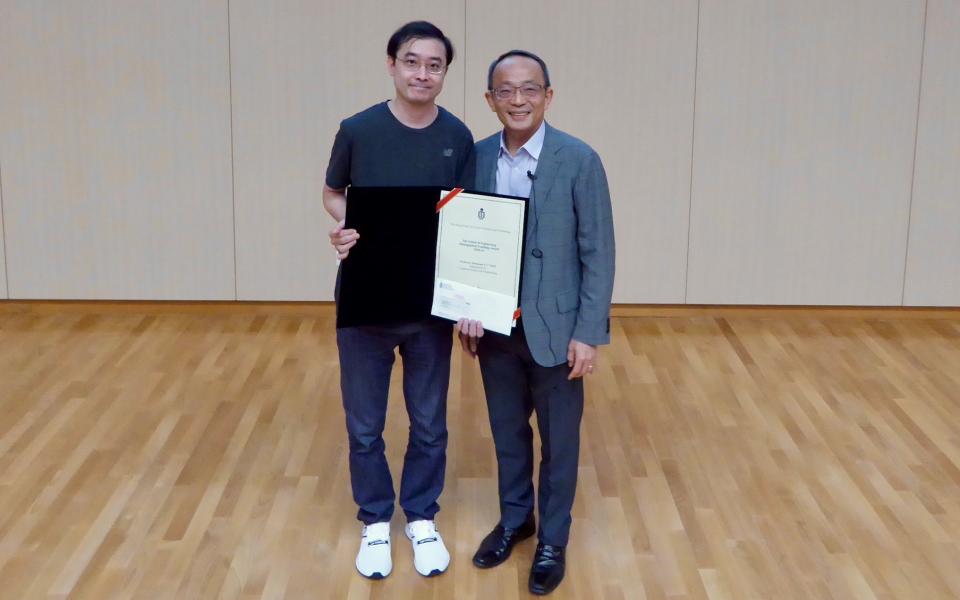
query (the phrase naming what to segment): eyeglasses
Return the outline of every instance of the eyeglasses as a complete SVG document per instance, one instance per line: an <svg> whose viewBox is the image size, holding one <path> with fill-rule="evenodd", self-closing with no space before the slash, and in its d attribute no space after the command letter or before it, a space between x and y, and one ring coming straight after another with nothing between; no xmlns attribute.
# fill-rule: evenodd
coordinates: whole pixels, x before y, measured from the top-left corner
<svg viewBox="0 0 960 600"><path fill-rule="evenodd" d="M497 100L506 100L514 98L518 90L524 98L531 99L536 99L544 92L545 86L537 84L525 84L521 86L504 86L491 90Z"/></svg>
<svg viewBox="0 0 960 600"><path fill-rule="evenodd" d="M417 59L413 58L396 59L396 63L400 65L403 69L409 72L418 72L423 67L425 67L427 72L432 75L438 75L443 73L445 68L443 63L433 61L424 63Z"/></svg>

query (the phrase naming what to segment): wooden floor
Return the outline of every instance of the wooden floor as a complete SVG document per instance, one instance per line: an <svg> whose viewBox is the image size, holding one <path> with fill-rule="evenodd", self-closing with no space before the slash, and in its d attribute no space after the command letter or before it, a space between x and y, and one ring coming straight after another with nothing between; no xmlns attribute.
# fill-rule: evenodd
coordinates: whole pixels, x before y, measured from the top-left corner
<svg viewBox="0 0 960 600"><path fill-rule="evenodd" d="M399 516L393 523L395 572L383 582L365 581L353 568L360 533L350 495L332 319L324 316L173 314L150 316L127 311L102 316L80 313L0 314L0 596L11 599L73 596L79 598L524 598L533 540L520 546L508 563L487 572L474 569L469 560L480 538L497 522L495 464L477 365L455 356L449 400L450 444L446 487L437 521L454 558L447 574L429 580L416 575ZM588 381L578 488L566 579L553 598L743 599L892 598L932 600L960 597L960 321L955 317L910 319L824 316L814 311L799 315L686 316L614 319L612 345L603 350L598 373ZM387 435L390 466L399 473L408 422L398 392L396 369Z"/></svg>

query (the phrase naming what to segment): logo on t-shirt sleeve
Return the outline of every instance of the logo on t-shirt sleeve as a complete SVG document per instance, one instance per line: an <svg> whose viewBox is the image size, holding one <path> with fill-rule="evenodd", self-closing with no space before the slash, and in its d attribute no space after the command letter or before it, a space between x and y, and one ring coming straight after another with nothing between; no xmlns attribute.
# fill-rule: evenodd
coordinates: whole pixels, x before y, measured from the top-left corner
<svg viewBox="0 0 960 600"><path fill-rule="evenodd" d="M447 148L443 150L443 156L446 157L452 157L453 155L453 149L451 148Z"/></svg>

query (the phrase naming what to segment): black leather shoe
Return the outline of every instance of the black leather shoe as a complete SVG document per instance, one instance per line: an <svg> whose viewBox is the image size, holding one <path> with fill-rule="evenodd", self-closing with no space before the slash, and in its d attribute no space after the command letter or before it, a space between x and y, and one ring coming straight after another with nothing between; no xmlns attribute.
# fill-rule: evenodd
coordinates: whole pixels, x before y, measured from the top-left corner
<svg viewBox="0 0 960 600"><path fill-rule="evenodd" d="M564 576L565 568L564 546L554 546L541 543L537 546L530 574L528 586L531 593L537 595L545 595L551 593L561 582Z"/></svg>
<svg viewBox="0 0 960 600"><path fill-rule="evenodd" d="M515 529L505 528L498 524L482 541L473 558L473 564L480 568L491 568L504 562L510 555L513 547L519 542L532 536L537 531L532 513L521 526Z"/></svg>

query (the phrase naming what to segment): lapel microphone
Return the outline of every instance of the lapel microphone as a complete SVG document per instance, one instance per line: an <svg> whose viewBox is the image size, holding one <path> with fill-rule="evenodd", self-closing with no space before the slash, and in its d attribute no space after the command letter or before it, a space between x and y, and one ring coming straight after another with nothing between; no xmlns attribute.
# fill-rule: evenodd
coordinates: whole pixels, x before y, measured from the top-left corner
<svg viewBox="0 0 960 600"><path fill-rule="evenodd" d="M531 181L535 181L536 180L536 176L529 170L528 169L526 174Z"/></svg>

